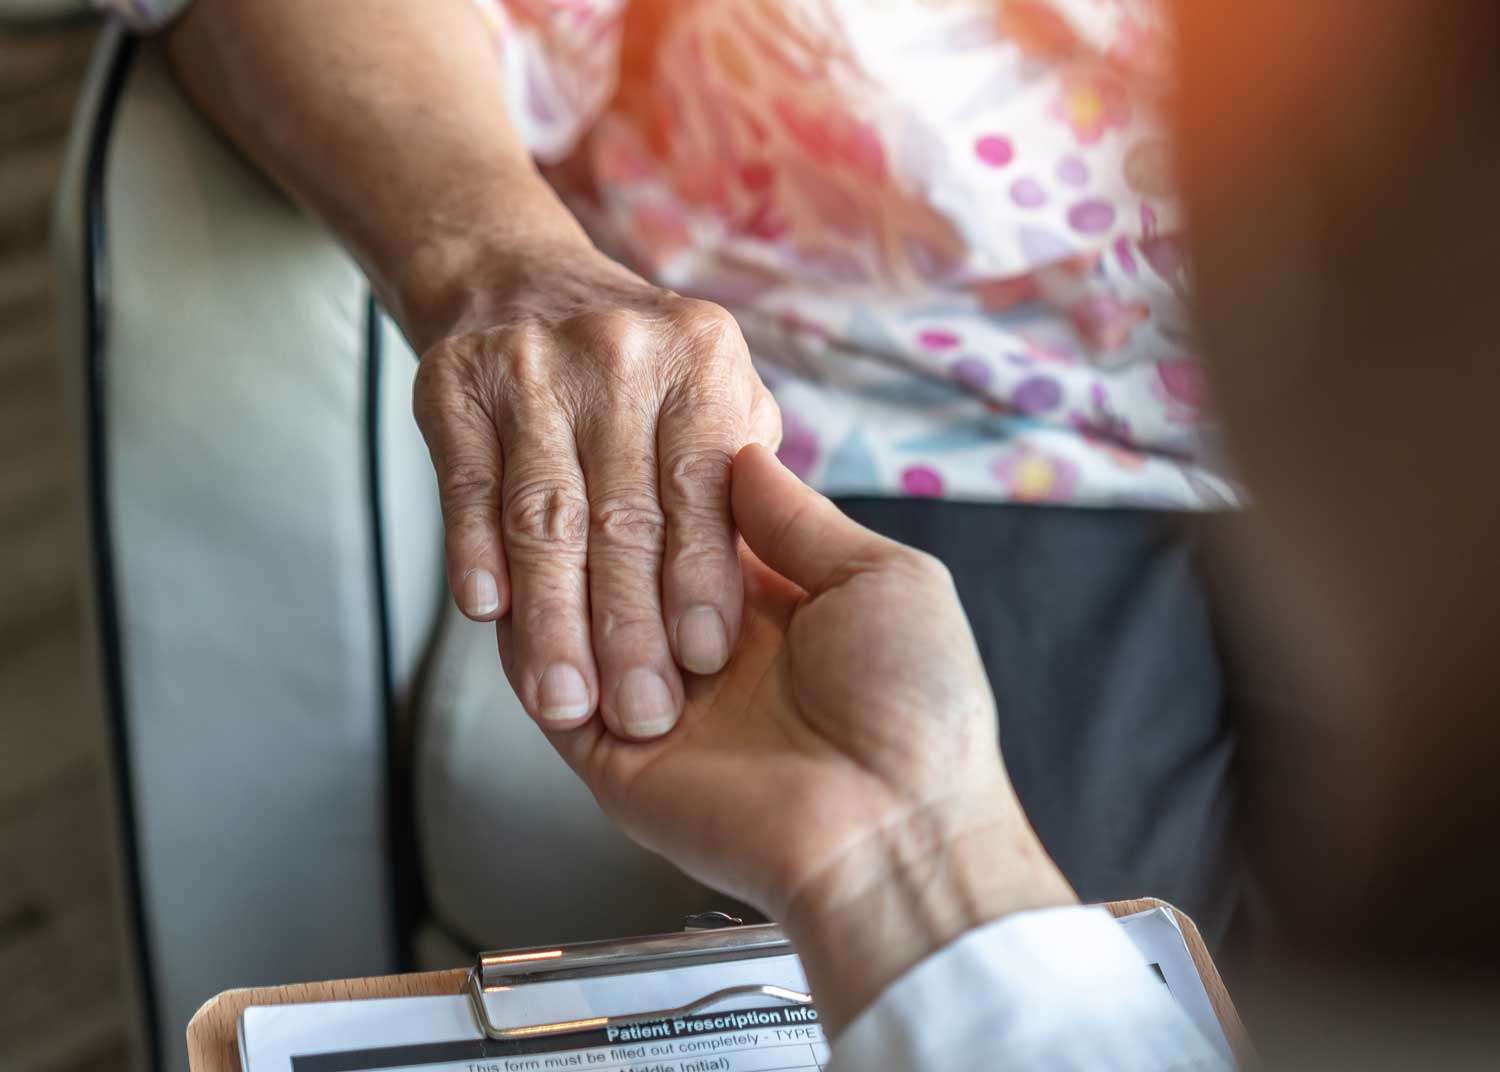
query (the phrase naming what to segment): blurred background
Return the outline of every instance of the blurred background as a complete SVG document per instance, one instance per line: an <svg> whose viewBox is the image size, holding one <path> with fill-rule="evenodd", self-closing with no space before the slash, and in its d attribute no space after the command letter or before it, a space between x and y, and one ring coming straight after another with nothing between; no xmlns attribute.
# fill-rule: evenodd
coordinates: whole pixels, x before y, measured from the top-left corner
<svg viewBox="0 0 1500 1072"><path fill-rule="evenodd" d="M110 857L112 837L104 775L105 725L86 700L82 612L74 589L81 513L73 497L73 456L63 400L47 236L55 185L62 166L69 122L99 27L76 3L0 2L0 1067L10 1072L88 1072L125 1066L127 1017L116 972L121 953Z"/></svg>

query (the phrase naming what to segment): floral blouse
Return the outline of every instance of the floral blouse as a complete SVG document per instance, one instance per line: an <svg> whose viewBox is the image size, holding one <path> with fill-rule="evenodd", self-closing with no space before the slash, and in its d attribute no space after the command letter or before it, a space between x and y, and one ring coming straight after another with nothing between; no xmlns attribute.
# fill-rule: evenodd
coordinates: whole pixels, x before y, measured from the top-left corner
<svg viewBox="0 0 1500 1072"><path fill-rule="evenodd" d="M783 461L827 493L1194 509L1234 503L1236 492L1205 452L1206 383L1192 349L1183 302L1186 278L1160 112L1167 91L1165 26L1153 0L476 0L506 75L512 120L595 242L659 284L720 303L734 313L784 416ZM142 29L163 25L187 0L103 0Z"/></svg>

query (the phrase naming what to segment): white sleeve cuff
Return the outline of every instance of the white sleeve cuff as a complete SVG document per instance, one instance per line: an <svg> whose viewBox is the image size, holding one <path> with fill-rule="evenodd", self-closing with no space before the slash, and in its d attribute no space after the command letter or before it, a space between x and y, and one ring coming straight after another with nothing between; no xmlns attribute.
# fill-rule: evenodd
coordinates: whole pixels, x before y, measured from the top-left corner
<svg viewBox="0 0 1500 1072"><path fill-rule="evenodd" d="M846 1029L833 1048L830 1072L1023 1069L1218 1070L1227 1068L1223 1057L1198 1031L1105 908L1071 907L1021 912L972 931L924 961L896 981Z"/></svg>

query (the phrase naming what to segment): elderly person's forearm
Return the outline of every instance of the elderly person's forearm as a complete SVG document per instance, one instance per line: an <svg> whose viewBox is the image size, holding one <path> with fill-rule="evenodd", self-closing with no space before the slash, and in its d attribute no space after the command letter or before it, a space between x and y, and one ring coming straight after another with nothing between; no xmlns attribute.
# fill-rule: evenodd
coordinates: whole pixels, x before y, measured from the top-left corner
<svg viewBox="0 0 1500 1072"><path fill-rule="evenodd" d="M418 5L395 0L333 0L308 5L295 0L197 0L167 37L174 72L198 105L293 196L334 229L365 268L386 307L396 316L419 351L441 337L458 314L465 278L499 270L526 246L588 243L580 227L543 181L507 117L502 73L485 27L471 0L434 0Z"/></svg>

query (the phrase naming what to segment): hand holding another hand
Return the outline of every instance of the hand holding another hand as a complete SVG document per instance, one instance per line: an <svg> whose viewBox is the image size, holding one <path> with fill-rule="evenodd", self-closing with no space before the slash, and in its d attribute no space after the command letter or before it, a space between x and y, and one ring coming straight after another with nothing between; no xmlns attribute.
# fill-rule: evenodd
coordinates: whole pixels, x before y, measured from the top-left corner
<svg viewBox="0 0 1500 1072"><path fill-rule="evenodd" d="M858 527L759 447L748 447L734 461L732 502L735 520L751 553L743 556L746 610L739 644L721 674L688 681L683 721L670 735L646 743L623 740L595 722L549 737L625 832L703 881L750 902L785 923L804 959L826 1023L837 1029L904 970L970 928L1012 911L1077 901L1028 825L999 759L993 701L976 648L947 572L937 561Z"/></svg>

